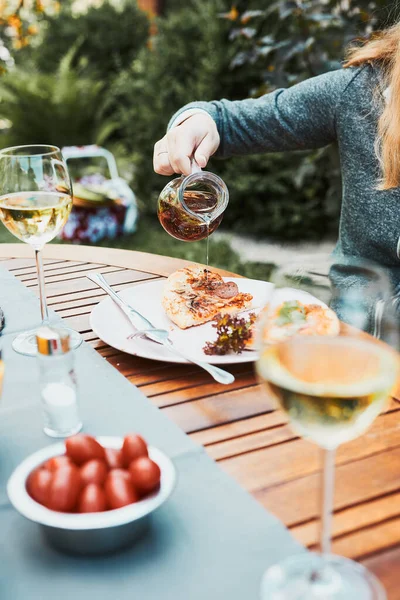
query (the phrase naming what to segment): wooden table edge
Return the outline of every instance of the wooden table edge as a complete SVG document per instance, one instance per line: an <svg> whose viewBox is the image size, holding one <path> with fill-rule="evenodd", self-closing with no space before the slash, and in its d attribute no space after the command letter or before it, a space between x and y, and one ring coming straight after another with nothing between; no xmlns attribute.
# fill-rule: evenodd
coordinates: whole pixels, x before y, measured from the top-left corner
<svg viewBox="0 0 400 600"><path fill-rule="evenodd" d="M111 264L118 267L136 270L166 277L178 269L194 264L194 262L179 258L168 257L161 255L131 250L82 245L64 244L47 244L43 250L43 258L99 263L107 265ZM1 243L0 248L0 257L6 258L34 258L33 251L29 245L21 243ZM223 269L219 269L212 267L212 269L224 276L237 277L241 276Z"/></svg>

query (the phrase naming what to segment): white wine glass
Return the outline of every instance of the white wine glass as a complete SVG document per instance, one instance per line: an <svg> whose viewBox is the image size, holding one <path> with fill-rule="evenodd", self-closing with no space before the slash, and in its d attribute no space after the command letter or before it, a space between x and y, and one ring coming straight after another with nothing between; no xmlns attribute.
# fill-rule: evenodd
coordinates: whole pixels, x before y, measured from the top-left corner
<svg viewBox="0 0 400 600"><path fill-rule="evenodd" d="M257 342L260 352L256 366L257 372L268 393L285 412L295 433L320 447L324 454L322 489L320 552L299 554L269 568L264 575L261 587L262 600L383 600L387 597L381 583L363 566L351 560L331 554L331 528L333 508L335 453L338 446L363 434L385 407L395 386L399 373L398 345L399 341L398 315L389 276L379 266L360 259L322 257L317 255L287 264L278 269L272 279L275 286L273 294L259 319Z"/></svg>
<svg viewBox="0 0 400 600"><path fill-rule="evenodd" d="M49 145L31 145L6 148L0 151L0 219L8 230L16 237L32 246L35 252L39 289L42 324L50 323L45 291L45 285L41 252L45 244L51 240L61 231L67 220L72 207L72 185L66 164L58 147ZM19 353L32 356L37 354L36 329L19 334L13 341L13 349ZM71 348L77 348L81 343L83 338L75 331L69 330L71 338Z"/></svg>

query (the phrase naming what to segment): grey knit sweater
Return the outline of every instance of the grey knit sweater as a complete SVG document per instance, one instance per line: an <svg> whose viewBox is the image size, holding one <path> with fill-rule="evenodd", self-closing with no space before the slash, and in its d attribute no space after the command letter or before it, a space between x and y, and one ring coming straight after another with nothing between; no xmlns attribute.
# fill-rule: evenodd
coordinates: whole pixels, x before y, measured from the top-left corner
<svg viewBox="0 0 400 600"><path fill-rule="evenodd" d="M342 205L337 253L368 258L389 267L393 278L397 284L400 279L400 190L377 191L377 182L380 171L374 147L378 117L384 101L379 70L368 65L358 68L340 69L305 81L290 88L277 90L260 98L235 101L194 102L187 105L174 115L173 120L184 110L191 108L205 109L215 120L221 139L217 155L223 157L255 153L313 149L337 142L340 154L343 184Z"/></svg>

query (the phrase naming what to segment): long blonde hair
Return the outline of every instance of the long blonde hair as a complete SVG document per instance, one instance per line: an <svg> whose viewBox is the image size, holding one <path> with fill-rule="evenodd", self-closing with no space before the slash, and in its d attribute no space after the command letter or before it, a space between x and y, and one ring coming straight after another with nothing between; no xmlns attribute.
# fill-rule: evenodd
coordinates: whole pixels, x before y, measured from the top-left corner
<svg viewBox="0 0 400 600"><path fill-rule="evenodd" d="M400 186L400 23L376 34L362 46L350 48L347 54L347 58L344 67L359 66L366 63L378 63L383 71L385 85L390 87L390 94L387 95L386 102L378 123L378 131L376 145L378 157L381 164L382 176L379 189L388 190Z"/></svg>

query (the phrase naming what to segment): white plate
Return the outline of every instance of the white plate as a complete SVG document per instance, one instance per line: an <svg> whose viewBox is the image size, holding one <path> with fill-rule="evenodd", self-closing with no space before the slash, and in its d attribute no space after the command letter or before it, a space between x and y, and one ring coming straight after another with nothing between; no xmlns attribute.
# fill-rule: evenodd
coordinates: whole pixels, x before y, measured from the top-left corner
<svg viewBox="0 0 400 600"><path fill-rule="evenodd" d="M202 349L207 341L212 341L216 339L216 331L210 323L182 330L172 323L165 313L161 305L161 298L165 280L156 280L137 284L120 292L118 294L134 308L151 321L154 326L168 330L175 346L189 355L209 363L222 364L252 362L257 358L256 353L252 351L246 351L241 354L220 356L206 356ZM178 363L187 362L174 355L160 345L144 338L132 340L126 340L127 336L135 330L111 298L107 297L94 308L90 317L90 323L91 327L98 337L109 345L129 354L160 361ZM272 283L242 278L225 278L225 281L232 281L237 282L240 292L253 294L253 307L263 307L270 297L273 287Z"/></svg>
<svg viewBox="0 0 400 600"><path fill-rule="evenodd" d="M257 351L245 351L240 354L230 354L222 356L209 356L203 353L205 342L216 340L216 329L209 323L184 330L179 329L166 315L161 305L161 297L165 280L156 280L137 284L120 292L120 296L150 321L156 327L168 330L172 341L176 348L199 360L214 364L226 364L251 362L257 359ZM183 363L188 362L171 353L161 345L144 338L138 338L134 340L128 340L127 336L135 331L127 319L111 298L107 297L94 308L89 319L91 327L98 337L110 346L129 354L160 361L176 363ZM272 283L242 278L223 278L227 281L232 281L236 282L241 292L253 294L252 306L259 310L270 300L274 287ZM290 288L278 289L273 295L272 305L288 300L298 300L306 304L313 303L324 304L308 293Z"/></svg>

